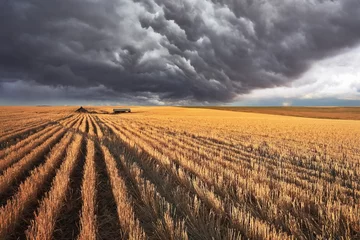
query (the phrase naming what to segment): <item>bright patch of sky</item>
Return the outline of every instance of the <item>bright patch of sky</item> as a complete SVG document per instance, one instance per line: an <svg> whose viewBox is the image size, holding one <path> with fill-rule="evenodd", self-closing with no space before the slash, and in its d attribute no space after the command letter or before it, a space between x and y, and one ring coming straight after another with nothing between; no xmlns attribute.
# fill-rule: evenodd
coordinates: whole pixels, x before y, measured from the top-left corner
<svg viewBox="0 0 360 240"><path fill-rule="evenodd" d="M360 101L360 46L350 49L348 49L340 54L317 62L314 62L311 68L296 80L287 86L255 90L248 94L239 97L232 105L240 105L252 103L261 105L261 103L272 99L279 99L279 102L274 104L279 105L290 106L294 100L303 100L307 102L316 101L323 99L344 100L353 100Z"/></svg>

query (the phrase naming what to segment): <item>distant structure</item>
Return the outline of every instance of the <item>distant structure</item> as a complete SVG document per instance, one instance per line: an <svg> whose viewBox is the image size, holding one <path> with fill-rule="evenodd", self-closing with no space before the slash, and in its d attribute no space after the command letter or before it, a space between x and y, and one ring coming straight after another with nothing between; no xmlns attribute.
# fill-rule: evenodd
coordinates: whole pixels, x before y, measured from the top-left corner
<svg viewBox="0 0 360 240"><path fill-rule="evenodd" d="M130 108L124 108L122 109L113 109L113 112L114 114L123 113L129 112L130 114L131 110Z"/></svg>
<svg viewBox="0 0 360 240"><path fill-rule="evenodd" d="M86 113L89 111L87 110L81 106L80 108L75 111L77 112L82 113Z"/></svg>

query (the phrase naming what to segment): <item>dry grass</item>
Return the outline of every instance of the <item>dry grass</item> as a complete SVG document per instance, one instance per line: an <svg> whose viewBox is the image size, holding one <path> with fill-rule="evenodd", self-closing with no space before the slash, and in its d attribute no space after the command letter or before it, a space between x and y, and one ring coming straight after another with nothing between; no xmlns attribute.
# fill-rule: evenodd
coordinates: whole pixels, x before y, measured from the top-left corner
<svg viewBox="0 0 360 240"><path fill-rule="evenodd" d="M55 223L57 218L60 213L61 207L66 196L67 190L71 181L69 177L76 165L76 162L80 153L80 147L82 139L81 135L76 135L73 142L70 146L67 151L66 157L63 163L57 173L52 184L52 188L46 196L42 201L37 212L35 217L30 226L27 233L26 232L27 239L48 240L52 239L52 235L54 230Z"/></svg>
<svg viewBox="0 0 360 240"><path fill-rule="evenodd" d="M141 228L137 219L135 219L134 212L131 206L131 203L127 196L127 192L126 185L123 179L119 176L117 167L114 159L108 149L104 146L102 146L102 150L104 155L106 166L110 179L114 197L117 205L117 210L119 218L120 224L122 228L120 231L124 238L132 240L139 240L146 239L145 233L142 228Z"/></svg>
<svg viewBox="0 0 360 240"><path fill-rule="evenodd" d="M245 112L258 113L279 115L312 118L335 119L356 120L360 120L360 107L219 107L215 106L213 107L194 107L197 108L201 108L219 110L226 111Z"/></svg>
<svg viewBox="0 0 360 240"><path fill-rule="evenodd" d="M47 159L45 163L40 166L32 171L30 176L20 185L15 195L11 199L7 201L6 205L0 209L0 239L3 239L13 231L23 215L25 211L28 211L28 207L39 199L37 199L38 194L42 189L46 181L48 176L60 162L63 153L67 147L70 141L72 136L71 134L67 134L52 150Z"/></svg>
<svg viewBox="0 0 360 240"><path fill-rule="evenodd" d="M45 156L52 146L58 142L60 138L64 135L65 131L63 129L57 128L56 130L57 132L44 142L40 145L32 150L32 151L17 162L12 165L5 170L0 177L0 194L4 194L12 185L16 181L21 178L25 171L31 169L38 160Z"/></svg>
<svg viewBox="0 0 360 240"><path fill-rule="evenodd" d="M26 138L25 140L21 141L13 146L12 146L6 151L7 155L3 157L2 161L0 163L0 172L1 172L8 167L13 163L25 156L26 154L30 153L33 149L41 144L50 137L58 130L61 128L54 126L45 129L41 131L39 131L39 134L34 134L34 136L30 137L31 139Z"/></svg>
<svg viewBox="0 0 360 240"><path fill-rule="evenodd" d="M121 238L128 239L336 239L360 239L360 122L352 120L315 119L206 109L158 107L135 107L130 114L110 115L111 108L94 107L89 109L96 113L74 114L75 108L35 108L3 108L9 114L0 114L0 130L0 164L4 170L0 177L1 202L0 215L0 238L62 239L58 231L74 231L63 235L79 239ZM301 109L292 109L300 114L310 114ZM69 228L64 218L75 224ZM330 114L328 110L321 110L323 114ZM339 112L335 112L333 117L338 117ZM9 117L19 120L10 121Z"/></svg>
<svg viewBox="0 0 360 240"><path fill-rule="evenodd" d="M80 223L81 223L81 229L79 239L84 240L95 240L97 235L96 217L95 213L96 203L96 172L94 159L95 157L95 148L93 140L87 140L87 153L84 173L81 193L82 193L83 204L82 207Z"/></svg>
<svg viewBox="0 0 360 240"><path fill-rule="evenodd" d="M155 159L162 160L164 165L174 166L183 173L183 180L191 179L197 196L206 205L219 212L226 213L221 209L231 209L230 221L241 234L251 238L264 239L282 239L293 236L300 238L311 238L315 236L326 238L343 237L352 238L358 234L358 222L354 218L359 212L359 186L358 181L359 163L357 139L359 122L349 121L302 119L241 113L224 112L220 117L217 111L192 109L188 110L159 108L155 108L153 113L149 111L136 115L124 115L121 119L104 115L101 119L121 138L131 145L148 153ZM336 137L348 142L345 153L344 146L339 148L339 141L334 142L334 135L330 132L331 128L338 131ZM346 132L352 132L351 138ZM313 142L316 137L319 142ZM287 137L282 136L286 131ZM319 135L325 136L320 140ZM314 148L309 149L310 143ZM241 131L247 134L236 133ZM287 128L292 130L287 133ZM323 132L324 128L330 128Z"/></svg>

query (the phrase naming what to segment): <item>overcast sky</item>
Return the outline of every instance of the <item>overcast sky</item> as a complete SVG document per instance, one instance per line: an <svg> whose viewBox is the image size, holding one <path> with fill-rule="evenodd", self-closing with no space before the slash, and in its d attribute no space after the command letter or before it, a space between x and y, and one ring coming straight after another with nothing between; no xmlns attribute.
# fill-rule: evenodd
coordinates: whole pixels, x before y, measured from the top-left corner
<svg viewBox="0 0 360 240"><path fill-rule="evenodd" d="M178 104L277 105L360 105L360 0L196 0L41 0L0 0L0 105L47 104Z"/></svg>

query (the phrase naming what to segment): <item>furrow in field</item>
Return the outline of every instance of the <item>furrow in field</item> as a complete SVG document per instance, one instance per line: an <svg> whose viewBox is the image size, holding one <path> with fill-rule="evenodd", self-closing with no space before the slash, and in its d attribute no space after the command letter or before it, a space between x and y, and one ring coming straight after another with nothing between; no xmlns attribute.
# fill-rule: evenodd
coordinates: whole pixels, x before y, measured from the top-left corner
<svg viewBox="0 0 360 240"><path fill-rule="evenodd" d="M89 122L89 117L87 113L86 118L86 123L84 133L89 133L89 127L90 129Z"/></svg>
<svg viewBox="0 0 360 240"><path fill-rule="evenodd" d="M150 136L166 135L162 138L168 142L178 142L177 145L181 145L203 157L212 159L216 159L221 156L221 160L227 160L227 162L223 161L224 166L236 169L236 164L240 164L242 168L246 166L248 168L254 168L254 164L271 170L275 168L278 169L280 167L281 176L273 176L285 181L295 184L305 189L311 187L306 183L320 180L319 179L319 172L305 167L299 167L297 163L294 163L283 158L279 159L279 157L273 158L267 157L260 153L251 153L247 151L232 147L230 148L225 142L217 143L215 139L203 139L199 136L195 137L185 137L187 134L181 134L181 139L176 138L177 133L173 133L163 129L158 129L155 127L146 127L141 130L141 134L146 134ZM322 168L321 171L321 177L328 182L333 181L333 179L330 175L330 171ZM133 126L132 124L131 129L142 129L138 126ZM127 127L125 122L122 127ZM281 161L281 165L279 165L279 161ZM344 191L348 191L345 188ZM147 132L151 129L149 133Z"/></svg>
<svg viewBox="0 0 360 240"><path fill-rule="evenodd" d="M334 159L326 156L326 154L321 156L315 154L305 156L292 153L289 155L284 155L278 152L270 153L267 151L265 143L265 150L261 145L256 148L250 147L253 151L246 151L248 147L242 144L238 141L233 140L233 143L227 141L223 139L222 140L214 139L202 136L198 136L197 140L200 139L200 145L203 141L208 142L216 145L217 147L221 148L222 145L230 150L235 152L240 151L247 155L252 156L255 154L260 155L267 158L275 158L275 160L281 156L284 160L285 163L293 165L296 169L295 173L296 172L302 172L306 171L306 174L316 177L316 174L321 173L321 177L325 176L327 180L332 178L330 175L333 168ZM342 161L336 160L337 164L337 168L339 172L346 172L357 165L356 162L350 161ZM238 149L231 145L235 145L240 147Z"/></svg>
<svg viewBox="0 0 360 240"><path fill-rule="evenodd" d="M144 159L139 159L138 162L145 175L153 184L153 188L172 206L172 218L177 219L177 223L184 223L183 230L177 232L182 232L186 231L186 235L191 239L238 239L241 237L246 237L247 233L239 226L229 220L228 214L224 212L217 196L202 188L195 188L196 182L198 182L195 178L191 178L185 174L183 176L188 181L181 181L181 178L177 176L177 171L182 172L181 168L172 167L158 159L154 160L147 157ZM135 171L133 164L132 171ZM180 227L182 224L178 224Z"/></svg>
<svg viewBox="0 0 360 240"><path fill-rule="evenodd" d="M44 120L38 117L37 117L30 119L26 118L25 120L23 116L17 117L13 117L9 116L7 122L2 122L2 126L6 129L1 133L2 137L4 137L12 134L15 132L21 131L24 130L41 125L43 122L44 124ZM45 122L49 122L51 121L50 119L46 119Z"/></svg>
<svg viewBox="0 0 360 240"><path fill-rule="evenodd" d="M96 119L96 121L104 136L110 136L115 133L106 125L104 121L106 120L106 118L97 116Z"/></svg>
<svg viewBox="0 0 360 240"><path fill-rule="evenodd" d="M54 233L56 221L61 213L62 207L65 201L67 193L71 183L70 178L79 160L79 156L81 155L81 151L82 137L76 134L74 140L71 144L67 150L66 156L64 161L57 172L52 184L51 190L47 193L44 199L42 200L33 220L32 220L28 230L26 234L27 239L48 240L52 239Z"/></svg>
<svg viewBox="0 0 360 240"><path fill-rule="evenodd" d="M97 203L96 202L97 189L96 188L96 177L95 154L95 146L92 140L88 139L86 147L86 160L84 168L84 173L82 181L81 196L83 202L82 205L80 221L80 233L78 239L81 240L96 240L97 235L96 210Z"/></svg>
<svg viewBox="0 0 360 240"><path fill-rule="evenodd" d="M53 232L52 239L61 240L71 239L75 239L79 236L80 230L80 215L82 207L81 190L82 181L84 173L85 158L87 154L86 139L83 134L83 140L81 143L79 156L78 154L77 158L76 163L69 177L70 179L66 194L66 197L60 210L61 214L57 217Z"/></svg>
<svg viewBox="0 0 360 240"><path fill-rule="evenodd" d="M81 130L84 126L86 120L83 114L79 114L80 116L80 121L76 124L73 126L73 129L77 131L81 131L79 132L83 131Z"/></svg>
<svg viewBox="0 0 360 240"><path fill-rule="evenodd" d="M210 148L206 148L206 145L196 145L191 142L184 139L178 140L180 139L163 136L163 133L159 134L152 132L148 133L145 129L140 132L136 132L137 127L130 127L125 125L121 125L121 129L132 133L139 136L141 133L142 138L146 139L160 148L171 148L175 152L182 149L182 155L190 159L195 155L199 158L218 164L222 169L227 170L234 171L238 174L240 174L245 178L249 177L250 174L261 169L265 175L271 175L271 177L279 179L304 190L312 189L308 183L309 177L304 174L299 176L297 175L296 171L286 168L286 163L282 163L279 173L272 171L275 167L278 168L278 164L275 165L274 160L270 163L261 156L256 156L256 159L248 158L241 156L231 156L231 159L225 154ZM156 137L162 134L162 137ZM267 181L268 177L264 179Z"/></svg>
<svg viewBox="0 0 360 240"><path fill-rule="evenodd" d="M28 129L35 126L35 127L44 122L38 119L35 121L31 122L27 121L25 123L23 118L17 119L9 117L8 124L6 122L2 122L2 128L4 128L2 132L1 130L1 137L5 137L10 135L16 132ZM19 122L21 121L21 126L14 126L14 123Z"/></svg>
<svg viewBox="0 0 360 240"><path fill-rule="evenodd" d="M158 143L155 138L155 142L151 141L143 144L150 144L147 152L158 151L163 152L173 161L185 168L185 171L189 172L193 175L198 177L204 181L209 188L213 188L215 192L221 195L225 198L232 198L238 202L240 206L245 206L248 210L248 212L259 218L264 219L271 225L275 222L282 223L287 220L281 219L275 219L279 217L283 219L284 215L274 215L272 209L266 210L270 201L269 196L270 196L269 187L265 184L266 180L260 177L260 180L255 181L254 179L243 179L238 176L236 172L225 171L222 167L216 166L213 161L203 161L202 165L190 160L182 154L173 154L175 153L179 153L179 149L168 149L170 146L165 146L161 148L156 147ZM291 229L288 229L286 224L280 224L283 226L272 226L279 230L285 230L290 233ZM134 139L137 135L134 131L130 135L123 131L125 128L121 128L123 134L128 136L129 138ZM230 193L239 188L242 191L235 191L235 199L234 195L226 196ZM288 199L284 195L281 199ZM309 218L313 219L313 216L305 216ZM145 135L141 135L142 138L146 139ZM316 222L314 224L317 228L319 227ZM292 216L290 212L286 214L291 216ZM191 160L195 156L190 156ZM303 218L304 215L298 217ZM290 206L293 203L289 202ZM294 217L291 217L292 222ZM202 160L199 157L198 160Z"/></svg>
<svg viewBox="0 0 360 240"><path fill-rule="evenodd" d="M105 161L107 171L110 178L110 182L112 187L112 191L117 205L117 210L122 232L121 233L122 237L128 239L147 239L144 231L135 217L133 209L131 206L131 201L128 197L127 193L128 191L124 180L119 174L116 162L109 151L106 146L101 146L103 153Z"/></svg>
<svg viewBox="0 0 360 240"><path fill-rule="evenodd" d="M195 138L193 142L197 142L200 145L205 145L209 142L213 142L213 146L217 148L223 148L229 151L225 154L240 154L248 157L255 158L260 155L262 160L272 164L273 167L277 167L278 162L280 157L285 169L289 169L292 170L283 175L294 174L298 174L302 179L307 180L307 176L311 182L320 178L328 182L333 182L334 178L331 173L333 168L332 163L324 158L317 160L315 155L310 157L300 156L280 156L280 154L276 154L270 157L268 152L258 149L254 151L256 152L246 151L246 147L241 145L237 143L238 149L223 141L216 143L216 140L204 137L200 137ZM345 172L349 170L349 166L342 164L341 166L337 164L338 171L342 171ZM341 180L344 176L339 175L336 180ZM359 189L360 191L360 184Z"/></svg>
<svg viewBox="0 0 360 240"><path fill-rule="evenodd" d="M254 222L247 234L258 235L269 233L273 236L282 236L283 234L279 235L276 233L270 230L270 226L266 226L266 224L262 224L261 221L255 219L257 218L250 217L250 219ZM199 187L196 192L199 197L199 199L206 200L204 201L208 203L206 204L215 204L212 206L216 206L218 201L212 202L214 199L214 195L210 193L212 192L210 191L200 192ZM167 159L167 157L162 155L161 153L156 153L156 151L154 152L151 148L147 151L156 154L152 156L160 158ZM258 232L257 227L260 227L258 226L262 226L263 232ZM174 164L174 168L182 168L179 166L175 166ZM132 140L130 140L130 142L135 139L132 135ZM195 179L192 177L188 177L188 179ZM223 215L227 215L226 214L223 209ZM237 219L233 219L235 224L236 220ZM116 132L116 128L112 130ZM246 230L246 227L242 228ZM209 199L205 198L209 197ZM221 216L220 214L220 218L221 220ZM170 162L167 163L170 164ZM200 183L199 186L201 186ZM164 181L167 182L169 181Z"/></svg>
<svg viewBox="0 0 360 240"><path fill-rule="evenodd" d="M81 123L83 119L82 115L78 115L76 119L75 123L69 124L66 126L68 129L77 131L79 126L80 126Z"/></svg>
<svg viewBox="0 0 360 240"><path fill-rule="evenodd" d="M333 179L329 176L332 169L332 160L327 158L321 158L320 161L315 161L316 155L310 156L287 156L281 155L277 152L273 153L269 153L263 146L259 146L256 148L244 144L240 141L236 141L233 139L229 140L218 138L213 138L205 136L197 135L192 133L182 132L173 132L168 128L160 126L156 126L150 125L146 123L141 122L131 121L130 125L131 124L141 124L142 127L139 129L153 129L160 128L164 134L168 133L174 136L179 135L183 138L187 138L197 143L202 146L204 145L208 145L213 148L225 150L232 154L237 153L241 154L245 156L256 158L260 155L262 158L264 160L276 163L280 156L286 160L285 163L294 165L294 167L298 170L293 172L304 171L308 173L305 175L310 175L316 177L320 172L322 175L322 177L328 175L327 179ZM349 161L343 162L337 161L337 167L339 172L347 173L347 170L353 167L349 166ZM356 163L351 162L351 164L356 165ZM337 178L341 180L342 176Z"/></svg>
<svg viewBox="0 0 360 240"><path fill-rule="evenodd" d="M18 139L23 139L27 137L32 132L37 131L49 125L56 124L56 123L69 117L68 115L67 117L61 118L57 120L53 121L48 121L45 123L38 124L29 128L28 126L27 128L17 131L12 131L9 135L3 136L0 137L0 149L2 149L11 145L15 144Z"/></svg>
<svg viewBox="0 0 360 240"><path fill-rule="evenodd" d="M88 115L87 117L88 119L88 133L92 136L96 136L95 130L96 131L94 124L93 126L93 122L91 116L92 115Z"/></svg>
<svg viewBox="0 0 360 240"><path fill-rule="evenodd" d="M27 137L33 133L38 131L50 125L51 125L55 124L51 122L47 122L47 123L38 124L32 127L27 127L23 129L16 131L12 131L10 134L0 137L0 149L3 149L17 143L18 141L23 139Z"/></svg>
<svg viewBox="0 0 360 240"><path fill-rule="evenodd" d="M319 173L310 169L300 167L289 162L288 159L284 158L271 159L260 155L251 155L242 153L238 154L236 151L224 152L221 149L215 150L203 143L195 144L196 140L191 141L183 138L179 139L175 137L171 137L163 136L165 132L152 131L148 133L147 129L139 131L141 134L153 139L157 136L162 135L163 142L157 138L157 142L162 143L163 147L166 147L172 144L180 149L184 149L191 154L195 154L202 158L217 162L227 169L232 169L238 173L249 172L243 177L248 177L251 172L257 171L261 168L265 170L264 174L269 177L265 179L273 178L287 183L294 187L301 189L301 191L306 191L311 192L311 195L317 195L318 193L313 191L322 191L321 187L334 182L334 178L330 176L330 169L328 175L325 173ZM351 203L356 200L355 196L360 195L359 187L354 179L354 183L350 185L350 189L343 180L340 186L336 187L344 194L340 196L340 201L345 204ZM135 126L130 127L125 124L119 124L122 129L127 129L134 132L134 129L139 129ZM319 178L319 174L321 174L322 178ZM248 172L247 169L253 170ZM292 187L287 188L292 190Z"/></svg>
<svg viewBox="0 0 360 240"><path fill-rule="evenodd" d="M60 129L50 138L45 141L31 152L10 167L6 169L0 177L0 190L1 202L6 201L7 198L13 194L14 190L16 190L19 183L28 177L29 173L30 173L31 169L34 169L45 160L46 155L51 151L51 149L65 133L64 129Z"/></svg>
<svg viewBox="0 0 360 240"><path fill-rule="evenodd" d="M292 187L278 179L274 178L271 172L263 167L260 169L263 173L257 174L254 171L255 179L252 175L248 175L248 179L241 179L236 172L229 175L229 171L224 171L224 167L218 166L211 161L204 161L195 154L188 159L195 159L203 161L203 166L207 166L212 171L203 173L200 170L200 165L198 171L205 180L207 175L212 176L207 183L216 186L218 182L212 182L211 179L217 179L221 176L226 183L233 178L236 183L233 187L240 186L241 191L237 193L238 199L246 203L252 207L261 218L267 218L269 223L275 223L280 224L286 227L291 225L295 221L297 227L287 230L295 231L300 237L302 233L306 237L312 236L313 232L321 232L321 224L329 223L337 225L340 221L339 218L333 219L332 215L328 215L329 209L337 209L335 216L346 215L342 220L348 225L353 222L352 213L360 210L357 208L353 208L354 204L350 199L349 205L337 205L327 200L335 198L339 199L342 195L337 192L342 189L336 184L327 183L325 194L328 192L334 196L328 196L321 193L313 196L312 191L305 191L299 188ZM171 151L166 154L169 156L173 155L170 159L178 161L185 157L179 148ZM166 146L158 148L158 141L164 137L152 134L158 138L152 140L152 149L161 150L170 146ZM226 193L232 193L231 188L223 187ZM135 130L128 136L133 139L136 134ZM196 166L193 162L187 170L189 171ZM340 231L344 233L347 228L343 226ZM319 205L322 201L321 196L325 197L325 202ZM300 180L302 184L307 184L306 180ZM175 155L171 152L177 152L182 154ZM328 188L331 184L335 189ZM121 130L127 128L122 125ZM276 211L285 211L280 214ZM223 174L217 174L223 170ZM294 196L297 196L294 203ZM143 133L140 137L144 138ZM188 164L186 161L182 164ZM252 200L255 196L255 202Z"/></svg>
<svg viewBox="0 0 360 240"><path fill-rule="evenodd" d="M324 212L329 212L325 209L321 209L318 203L319 199L317 195L313 196L311 191L305 191L301 189L288 186L282 182L279 182L282 184L276 184L273 177L267 173L267 169L266 168L263 174L252 174L257 177L255 179L252 175L248 175L250 179L233 178L238 176L237 171L230 175L227 170L223 172L222 177L225 177L225 182L229 182L232 178L238 183L233 186L242 186L241 189L246 189L245 194L252 198L255 197L257 203L252 207L261 218L266 218L269 223L276 222L282 223L287 221L286 220L278 219L276 212L275 215L272 210L275 205L277 209L288 209L286 213L280 214L280 217L289 215L296 219L300 227L299 228L310 230L307 232L303 230L309 237L314 230L318 232L322 229L320 226L321 222L328 222L328 219L332 219L330 215L322 214ZM202 162L211 169L212 178L215 179L219 177L218 173L224 170L222 167L215 167L214 162L210 160L210 162ZM353 204L350 200L349 205L342 205L340 210L336 214L340 214L345 210L348 216L352 209ZM301 215L297 211L293 211L294 205L291 196L297 196L297 202L301 207ZM238 201L244 199L244 193L242 190L242 194L237 193ZM184 157L182 153L181 155L171 157L171 159L175 159ZM173 149L168 156L170 156L172 152L182 152L177 149ZM153 143L154 148L157 148L158 144L156 140ZM335 184L336 189L330 191L336 194L338 188ZM231 192L231 188L223 188L227 190L224 193ZM161 149L168 148L168 146L164 146L163 148L158 148ZM209 174L207 173L202 175L205 177ZM306 227L301 223L306 222ZM191 160L197 155L190 157ZM135 133L133 132L131 137L133 137ZM245 203L248 201L245 197ZM287 226L291 224L286 224L283 226ZM351 222L348 218L346 221ZM144 138L144 134L140 135ZM212 183L216 186L217 183ZM278 188L279 185L283 188ZM329 205L329 203L323 203L325 204ZM121 128L123 131L124 127Z"/></svg>
<svg viewBox="0 0 360 240"><path fill-rule="evenodd" d="M65 155L65 151L72 138L72 133L68 133L59 141L51 151L44 164L41 165L32 171L30 176L20 185L15 195L9 200L6 203L0 210L0 222L2 223L0 226L0 239L10 238L10 236L14 238L21 236L25 238L25 233L26 227L38 203L38 199L41 199L42 195L50 188L50 184L52 179L55 175L56 170L59 166L64 155Z"/></svg>
<svg viewBox="0 0 360 240"><path fill-rule="evenodd" d="M67 128L69 129L73 128L73 126L77 124L81 119L81 116L77 115L73 117L71 121L63 122L62 125Z"/></svg>
<svg viewBox="0 0 360 240"><path fill-rule="evenodd" d="M202 158L207 159L210 161L215 161L221 165L226 169L230 169L239 174L246 173L245 178L252 172L257 171L260 167L264 172L264 176L269 176L264 180L273 179L280 180L289 184L301 190L310 192L310 195L317 195L317 191L322 191L321 186L326 186L328 182L332 183L335 179L329 176L319 179L319 173L310 173L311 170L305 172L303 168L299 168L288 163L285 159L281 159L281 163L276 162L276 159L267 159L262 156L255 156L256 160L251 157L246 160L240 154L242 164L238 166L237 162L240 158L237 158L236 153L231 158L227 158L228 153L218 154L220 153L209 148L202 150L207 144L197 146L186 140L162 136L161 139L154 136L165 135L162 132L158 134L151 132L149 133L145 130L141 130L142 137L143 136L154 139L165 147L173 145L186 151L182 152L189 152L188 157L191 158L191 154L195 154ZM355 183L351 184L351 190L346 184L346 182L342 181L340 186L337 187L336 191L340 190L344 194L339 196L341 202L345 204L349 203L351 204L356 200L355 196L359 195L360 193L357 189L357 184ZM135 134L137 127L124 125L120 125L122 129L127 129ZM248 168L252 171L247 171ZM287 189L292 189L292 186Z"/></svg>
<svg viewBox="0 0 360 240"><path fill-rule="evenodd" d="M71 117L65 119L58 122L60 125L65 126L69 124L72 124L76 121L77 117L76 115L71 115Z"/></svg>
<svg viewBox="0 0 360 240"><path fill-rule="evenodd" d="M93 122L96 130L96 133L99 139L101 139L103 137L103 133L100 127L97 122L98 121L98 117L96 116L94 117L92 117Z"/></svg>
<svg viewBox="0 0 360 240"><path fill-rule="evenodd" d="M256 161L256 164L266 167L271 174L271 177L274 177L286 182L295 184L306 190L312 189L315 187L324 186L330 183L339 182L341 190L344 194L345 199L342 199L343 203L347 201L348 197L354 194L353 190L355 190L355 194L358 195L360 188L360 184L356 184L356 176L350 177L350 188L349 185L349 181L343 180L349 178L340 174L334 178L332 165L327 162L317 161L313 158L308 158L302 159L298 157L290 157L276 156L272 158L261 155L256 156L254 153L246 152L243 150L229 149L222 155L235 155L231 159L236 160L236 156L239 154L249 158L250 159L255 159L257 158L261 161ZM205 146L207 144L201 141L197 143L201 146ZM281 175L274 175L274 171L279 171ZM220 149L222 145L216 146ZM193 142L197 142L196 138ZM347 170L350 167L346 167ZM316 195L318 193L312 193ZM345 173L349 170L344 171Z"/></svg>
<svg viewBox="0 0 360 240"><path fill-rule="evenodd" d="M65 121L73 115L70 115L56 120L48 119L42 119L38 117L34 117L34 121L30 122L29 123L29 119L24 119L22 115L19 119L14 119L9 116L9 126L5 126L7 124L1 123L4 124L2 127L7 129L7 131L3 131L0 137L0 142L2 141L1 139L6 139L6 142L3 142L0 146L2 145L6 146L10 146L15 143L19 139L23 139L40 130L41 130L47 126ZM14 123L17 123L22 125L18 128L14 127ZM24 123L23 124L24 121L28 121Z"/></svg>
<svg viewBox="0 0 360 240"><path fill-rule="evenodd" d="M174 219L173 213L175 208L162 197L159 194L152 183L143 177L142 172L137 166L135 162L131 161L130 156L125 156L124 151L120 150L124 147L122 144L106 141L108 148L113 156L117 156L115 160L116 162L119 175L123 176L128 192L132 198L133 209L135 216L139 221L146 234L149 239L187 239L187 233L184 226L184 221L178 219Z"/></svg>
<svg viewBox="0 0 360 240"><path fill-rule="evenodd" d="M211 204L201 201L207 197L204 196L199 197L198 192L191 192L190 188L192 187L194 178L186 177L191 182L185 183L176 178L176 171L182 171L175 167L167 158L162 155L157 155L156 157L152 158L145 156L141 157L141 152L138 157L134 151L128 155L131 156L137 156L134 158L144 171L144 174L157 186L157 190L170 202L176 206L177 214L186 219L186 224L190 239L235 239L240 233L226 224L226 217L215 214L215 208L213 209ZM231 231L234 236L229 233Z"/></svg>
<svg viewBox="0 0 360 240"><path fill-rule="evenodd" d="M3 159L8 155L13 153L14 151L18 151L18 149L19 149L30 143L32 141L37 139L43 135L48 131L56 127L56 125L52 125L38 131L33 134L30 135L26 138L22 140L21 140L15 144L1 150L0 151L0 159ZM1 161L3 160L0 160Z"/></svg>
<svg viewBox="0 0 360 240"><path fill-rule="evenodd" d="M22 158L30 152L35 148L40 145L49 138L62 127L57 125L55 126L51 126L47 128L45 128L41 135L36 137L28 142L28 144L19 149L13 149L9 150L10 154L6 155L3 159L0 160L0 174L14 163L18 161L18 160Z"/></svg>
<svg viewBox="0 0 360 240"><path fill-rule="evenodd" d="M98 135L97 133L97 129L95 124L94 119L92 115L89 115L89 120L91 128L90 131L91 133L90 134L96 137Z"/></svg>
<svg viewBox="0 0 360 240"><path fill-rule="evenodd" d="M97 207L96 211L97 223L97 233L98 239L121 239L121 227L118 216L117 211L117 205L113 194L109 176L107 172L104 156L102 150L97 142L95 142L95 156L96 182L96 201Z"/></svg>
<svg viewBox="0 0 360 240"><path fill-rule="evenodd" d="M81 131L83 133L87 133L88 127L87 119L87 115L84 114L83 116L83 120L80 126L79 127L79 131Z"/></svg>

